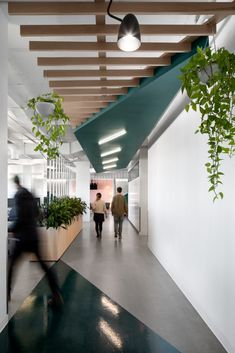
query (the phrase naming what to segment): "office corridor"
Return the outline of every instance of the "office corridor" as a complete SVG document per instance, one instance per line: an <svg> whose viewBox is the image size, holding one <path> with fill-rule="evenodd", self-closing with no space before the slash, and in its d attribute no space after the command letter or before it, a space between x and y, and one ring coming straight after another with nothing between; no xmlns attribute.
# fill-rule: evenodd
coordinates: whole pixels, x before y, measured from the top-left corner
<svg viewBox="0 0 235 353"><path fill-rule="evenodd" d="M125 219L122 240L114 240L112 218L110 214L104 225L102 240L96 239L93 222L84 224L83 230L59 262L55 264L59 277L65 302L63 307L57 311L47 307L47 297L49 290L44 277L37 285L13 316L8 325L0 336L0 353L6 353L50 353L54 352L79 353L87 352L164 353L221 353L225 351L218 341L188 301L156 259L147 248L147 238L138 236L136 232L129 222ZM42 276L40 272L35 270L35 264L30 264L25 271L24 281L31 277L31 285L35 285ZM16 306L16 298L20 298L19 293L20 289L26 286L22 284L17 288L17 282L9 310Z"/></svg>

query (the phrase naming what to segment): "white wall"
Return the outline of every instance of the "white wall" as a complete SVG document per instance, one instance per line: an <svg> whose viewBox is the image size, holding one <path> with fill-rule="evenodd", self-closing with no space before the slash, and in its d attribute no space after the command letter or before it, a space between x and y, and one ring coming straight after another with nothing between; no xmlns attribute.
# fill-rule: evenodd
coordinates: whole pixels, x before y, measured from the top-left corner
<svg viewBox="0 0 235 353"><path fill-rule="evenodd" d="M140 201L140 178L138 177L128 183L128 217L129 221L133 224L135 228L139 231L140 227L140 219L139 215Z"/></svg>
<svg viewBox="0 0 235 353"><path fill-rule="evenodd" d="M235 321L235 211L234 203L235 197L235 159L225 159L223 169L225 174L223 189L225 196L224 200L213 203L212 198L208 191L207 175L203 166L207 161L207 147L205 138L194 134L199 119L196 113L187 114L183 112L154 145L149 150L148 168L149 226L149 247L172 277L228 351L235 353L235 337L234 333Z"/></svg>
<svg viewBox="0 0 235 353"><path fill-rule="evenodd" d="M148 195L148 172L147 174L148 166L148 151L146 147L142 147L140 150L139 157L139 167L140 185L139 196L140 218L140 225L139 234L142 235L147 235L148 233L148 214L147 210L148 200L147 193Z"/></svg>
<svg viewBox="0 0 235 353"><path fill-rule="evenodd" d="M80 161L82 162L76 162L76 196L81 198L82 200L86 202L88 207L90 206L90 163L85 161ZM90 221L90 213L88 208L87 213L87 214L84 215L83 220L86 221Z"/></svg>
<svg viewBox="0 0 235 353"><path fill-rule="evenodd" d="M122 194L124 195L128 193L128 179L126 179L116 178L116 188L119 187L123 188L122 189ZM116 194L117 191L115 190L114 194Z"/></svg>
<svg viewBox="0 0 235 353"><path fill-rule="evenodd" d="M0 3L0 41L1 45L0 56L0 127L0 332L7 322L6 303L6 266L7 244L7 158L8 154L7 145L7 103L8 99L7 94L8 89L7 72L7 50L8 42L7 28L8 24L7 17L7 4Z"/></svg>
<svg viewBox="0 0 235 353"><path fill-rule="evenodd" d="M228 352L235 353L235 337L234 332L235 320L235 216L234 202L235 198L235 158L231 159L227 158L223 163L223 170L225 174L223 189L225 196L224 200L213 203L212 196L208 192L207 174L204 165L207 161L207 146L205 137L193 134L200 119L196 113L188 113L183 112L150 149L148 159L148 177L149 247L185 294L224 346ZM217 48L224 46L231 51L235 51L234 29L235 25L235 15L221 24L216 39Z"/></svg>
<svg viewBox="0 0 235 353"><path fill-rule="evenodd" d="M45 167L46 169L45 163L40 164L32 165L14 165L8 164L8 198L13 198L17 190L15 185L13 181L13 176L18 175L23 186L27 188L28 190L32 191L35 197L40 197L43 203L43 197L47 197L47 181L45 175Z"/></svg>

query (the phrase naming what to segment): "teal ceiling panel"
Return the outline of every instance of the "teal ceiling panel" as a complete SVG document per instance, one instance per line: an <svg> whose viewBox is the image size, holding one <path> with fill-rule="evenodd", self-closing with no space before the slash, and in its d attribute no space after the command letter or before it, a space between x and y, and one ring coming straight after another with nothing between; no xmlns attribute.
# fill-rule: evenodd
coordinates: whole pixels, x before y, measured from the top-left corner
<svg viewBox="0 0 235 353"><path fill-rule="evenodd" d="M170 66L162 68L156 69L155 75L149 78L142 79L140 86L130 89L128 93L117 100L92 117L84 124L78 127L74 133L89 159L96 172L103 172L103 167L102 162L101 153L111 150L117 147L121 147L121 151L106 158L117 157L119 158L116 169L125 168L151 131L181 87L181 83L179 79L180 72L180 68L184 66L191 56L195 53L197 46L205 47L208 41L207 37L203 37L192 43L192 51L188 53L174 55ZM97 144L100 139L117 132L124 128L128 133L114 140L101 145Z"/></svg>

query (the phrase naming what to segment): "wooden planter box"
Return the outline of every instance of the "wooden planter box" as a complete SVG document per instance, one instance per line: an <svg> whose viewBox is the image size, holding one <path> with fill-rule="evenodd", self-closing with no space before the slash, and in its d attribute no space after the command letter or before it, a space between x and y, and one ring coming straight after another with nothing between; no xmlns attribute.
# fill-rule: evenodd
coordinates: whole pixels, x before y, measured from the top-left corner
<svg viewBox="0 0 235 353"><path fill-rule="evenodd" d="M45 261L56 261L60 259L60 258L76 237L82 229L83 222L83 218L80 214L67 229L61 227L57 229L49 228L48 230L44 227L40 227L39 234L42 258ZM35 259L32 258L32 261L35 261Z"/></svg>

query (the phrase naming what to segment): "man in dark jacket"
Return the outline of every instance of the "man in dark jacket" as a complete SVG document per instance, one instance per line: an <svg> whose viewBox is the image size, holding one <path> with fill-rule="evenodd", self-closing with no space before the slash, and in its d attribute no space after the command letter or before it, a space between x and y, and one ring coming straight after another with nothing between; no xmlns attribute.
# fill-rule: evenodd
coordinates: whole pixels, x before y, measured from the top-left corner
<svg viewBox="0 0 235 353"><path fill-rule="evenodd" d="M128 210L127 209L127 205L124 197L122 194L122 188L120 187L117 188L117 193L113 198L111 206L111 211L114 218L114 235L116 239L118 234L120 240L122 237L122 226L124 218L124 215L127 215Z"/></svg>
<svg viewBox="0 0 235 353"><path fill-rule="evenodd" d="M42 260L40 252L37 225L37 219L39 212L36 201L32 194L25 188L20 185L20 180L18 176L14 176L14 182L18 190L15 196L15 210L16 218L12 225L9 227L8 231L14 233L15 239L15 245L12 256L9 261L8 282L8 297L10 301L12 277L15 263L23 253L28 252L33 253L37 258L40 265L46 274L51 290L53 295L48 304L62 304L63 300L59 288L56 275Z"/></svg>

